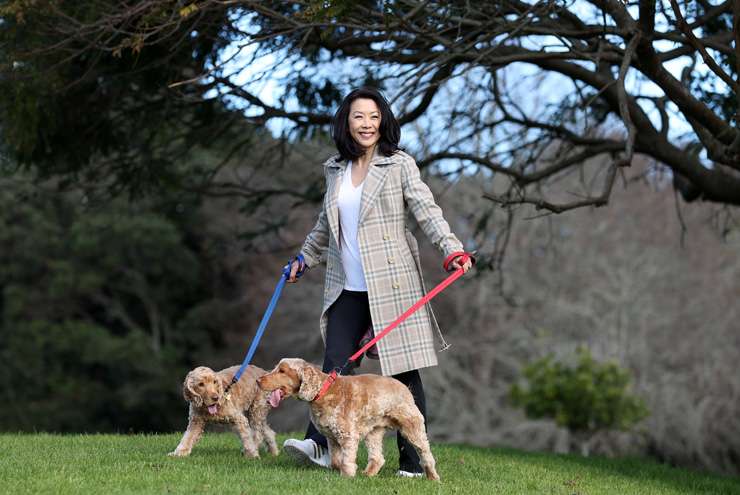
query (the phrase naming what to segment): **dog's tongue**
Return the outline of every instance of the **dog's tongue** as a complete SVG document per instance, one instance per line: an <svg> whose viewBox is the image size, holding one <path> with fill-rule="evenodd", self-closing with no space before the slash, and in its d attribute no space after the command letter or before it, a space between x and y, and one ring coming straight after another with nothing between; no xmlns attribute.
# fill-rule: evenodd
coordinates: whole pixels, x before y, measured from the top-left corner
<svg viewBox="0 0 740 495"><path fill-rule="evenodd" d="M218 404L214 404L210 406L208 406L208 410L209 414L214 415L217 413L218 409Z"/></svg>
<svg viewBox="0 0 740 495"><path fill-rule="evenodd" d="M270 404L273 408L278 408L279 404L282 399L282 392L280 389L276 389L271 392L271 393L268 400Z"/></svg>

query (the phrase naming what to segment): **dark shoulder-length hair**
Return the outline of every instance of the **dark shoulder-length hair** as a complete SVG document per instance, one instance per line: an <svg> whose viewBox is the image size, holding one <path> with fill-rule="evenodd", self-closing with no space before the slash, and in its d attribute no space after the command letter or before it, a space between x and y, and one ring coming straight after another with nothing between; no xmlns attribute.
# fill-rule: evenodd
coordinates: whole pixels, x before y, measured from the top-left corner
<svg viewBox="0 0 740 495"><path fill-rule="evenodd" d="M333 120L332 135L341 158L345 160L352 160L356 159L364 154L364 150L351 136L348 122L351 103L358 98L372 99L376 104L380 112L381 120L379 129L380 137L376 147L383 156L390 156L399 149L400 133L400 126L391 109L389 104L382 94L376 89L371 87L361 87L350 92L343 100L335 114Z"/></svg>

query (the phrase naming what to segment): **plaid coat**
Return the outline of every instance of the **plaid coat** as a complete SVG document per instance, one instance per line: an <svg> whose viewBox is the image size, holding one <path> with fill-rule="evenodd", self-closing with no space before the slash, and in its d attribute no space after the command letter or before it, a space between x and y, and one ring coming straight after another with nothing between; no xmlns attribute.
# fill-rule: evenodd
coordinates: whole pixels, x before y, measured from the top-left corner
<svg viewBox="0 0 740 495"><path fill-rule="evenodd" d="M454 252L463 250L462 244L451 232L427 185L423 182L414 159L401 150L389 157L375 156L371 161L362 192L358 232L358 243L368 291L369 305L374 331L378 333L410 307L427 292L422 277L417 241L406 226L407 209L413 213L425 234L445 257ZM326 193L317 223L307 237L301 251L309 268L325 261L327 265L320 327L322 338L326 341L327 311L344 289L345 278L339 249L340 229L337 197L347 163L337 155L325 162ZM416 312L377 343L383 375L392 375L437 364L433 333L437 333L446 346L431 308L429 304Z"/></svg>

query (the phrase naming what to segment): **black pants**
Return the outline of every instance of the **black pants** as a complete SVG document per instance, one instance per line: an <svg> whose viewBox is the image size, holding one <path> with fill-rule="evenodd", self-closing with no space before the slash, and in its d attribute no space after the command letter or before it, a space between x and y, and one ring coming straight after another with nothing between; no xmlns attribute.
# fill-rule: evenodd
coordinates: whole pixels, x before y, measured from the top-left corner
<svg viewBox="0 0 740 495"><path fill-rule="evenodd" d="M322 370L329 373L333 368L342 366L351 355L358 350L360 340L371 324L371 320L367 293L344 290L336 301L328 310L328 324L326 334L326 344L324 360ZM420 375L418 370L411 370L392 377L400 381L410 389L416 405L426 420L426 412L425 397ZM399 451L399 466L401 470L413 472L422 472L418 455L413 446L397 432L397 443ZM315 427L311 422L304 437L312 439L322 446L327 447L327 440Z"/></svg>

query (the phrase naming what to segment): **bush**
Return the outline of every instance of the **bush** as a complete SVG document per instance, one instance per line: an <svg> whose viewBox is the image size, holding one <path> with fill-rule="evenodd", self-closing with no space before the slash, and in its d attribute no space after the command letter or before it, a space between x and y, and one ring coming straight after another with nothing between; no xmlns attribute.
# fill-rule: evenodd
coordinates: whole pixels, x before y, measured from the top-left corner
<svg viewBox="0 0 740 495"><path fill-rule="evenodd" d="M588 455L588 441L596 432L604 430L627 430L648 415L648 411L642 399L632 395L627 391L630 379L628 371L620 368L616 363L600 363L593 359L588 349L580 347L577 352L577 365L571 366L554 360L551 355L530 364L524 369L524 375L527 381L527 389L515 383L510 390L510 396L514 405L523 408L527 416L534 419L551 418L560 426L565 427L578 438L582 439L582 453Z"/></svg>

